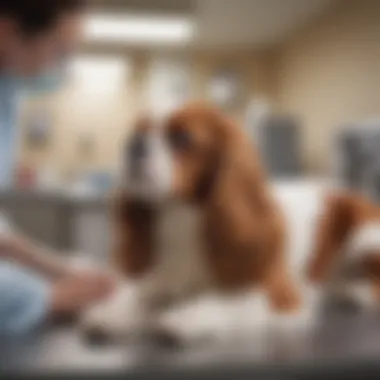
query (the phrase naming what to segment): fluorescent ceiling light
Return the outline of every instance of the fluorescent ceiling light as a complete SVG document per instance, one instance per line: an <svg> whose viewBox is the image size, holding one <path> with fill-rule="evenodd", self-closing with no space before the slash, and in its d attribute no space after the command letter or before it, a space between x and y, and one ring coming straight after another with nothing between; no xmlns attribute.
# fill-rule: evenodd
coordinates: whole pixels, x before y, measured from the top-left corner
<svg viewBox="0 0 380 380"><path fill-rule="evenodd" d="M163 16L141 16L109 14L94 14L89 16L85 23L84 32L86 41L99 42L143 44L181 44L189 42L194 37L194 24L189 18L185 17Z"/></svg>

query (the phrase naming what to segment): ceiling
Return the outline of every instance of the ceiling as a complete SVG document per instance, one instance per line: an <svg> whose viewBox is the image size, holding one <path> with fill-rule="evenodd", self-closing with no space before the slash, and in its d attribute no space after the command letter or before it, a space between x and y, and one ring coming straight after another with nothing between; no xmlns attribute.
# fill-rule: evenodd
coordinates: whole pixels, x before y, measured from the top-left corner
<svg viewBox="0 0 380 380"><path fill-rule="evenodd" d="M230 48L234 47L265 48L284 40L296 30L309 22L323 12L327 11L329 7L336 0L92 0L99 6L110 11L172 13L193 16L197 26L197 36L194 43L198 47Z"/></svg>
<svg viewBox="0 0 380 380"><path fill-rule="evenodd" d="M229 46L241 45L256 48L265 47L272 44L280 42L298 28L309 21L320 13L326 10L332 1L330 0L220 0L197 0L197 16L199 20L200 41L206 45Z"/></svg>

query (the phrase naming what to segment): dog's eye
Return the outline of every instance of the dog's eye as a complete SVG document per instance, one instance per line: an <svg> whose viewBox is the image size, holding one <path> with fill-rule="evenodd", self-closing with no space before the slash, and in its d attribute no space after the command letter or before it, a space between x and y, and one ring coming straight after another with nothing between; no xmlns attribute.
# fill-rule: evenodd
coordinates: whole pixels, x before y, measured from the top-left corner
<svg viewBox="0 0 380 380"><path fill-rule="evenodd" d="M172 129L168 134L168 140L170 145L173 149L183 151L187 150L191 148L192 142L190 134L185 130L181 129Z"/></svg>

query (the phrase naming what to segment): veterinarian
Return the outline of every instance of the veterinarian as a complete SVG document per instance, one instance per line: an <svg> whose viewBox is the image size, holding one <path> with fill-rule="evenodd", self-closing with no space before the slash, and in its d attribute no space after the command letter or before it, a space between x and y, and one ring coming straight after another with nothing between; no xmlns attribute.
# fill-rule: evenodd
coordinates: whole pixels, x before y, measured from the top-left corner
<svg viewBox="0 0 380 380"><path fill-rule="evenodd" d="M79 31L84 9L83 1L76 0L0 0L0 7L0 189L12 184L12 179L15 166L15 155L19 132L16 120L19 96L23 89L28 86L45 91L60 83L60 72L74 47ZM107 296L113 287L111 279L104 274L98 273L94 270L80 271L74 268L57 254L41 247L18 233L5 217L0 213L0 335L17 335L33 331L44 322L55 316L77 313L83 308Z"/></svg>

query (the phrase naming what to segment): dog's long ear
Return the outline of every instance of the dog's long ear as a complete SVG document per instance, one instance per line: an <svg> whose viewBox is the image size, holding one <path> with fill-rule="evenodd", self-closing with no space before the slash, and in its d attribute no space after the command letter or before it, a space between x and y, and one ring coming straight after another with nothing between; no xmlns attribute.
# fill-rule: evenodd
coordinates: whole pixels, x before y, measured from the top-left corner
<svg viewBox="0 0 380 380"><path fill-rule="evenodd" d="M219 139L218 162L218 168L215 180L215 187L213 196L217 199L229 198L228 202L233 192L235 201L240 200L254 208L256 214L262 211L265 212L272 206L272 201L270 198L270 193L267 188L267 180L265 171L263 168L255 147L245 134L241 127L237 125L231 120L219 114L215 117L216 133Z"/></svg>
<svg viewBox="0 0 380 380"><path fill-rule="evenodd" d="M143 274L152 265L153 261L154 228L156 217L156 211L145 204L129 200L121 191L114 197L113 208L113 212L115 227L113 230L115 234L113 238L114 247L112 257L113 265L117 271L126 276L131 277L137 277Z"/></svg>
<svg viewBox="0 0 380 380"><path fill-rule="evenodd" d="M290 308L298 304L298 298L287 271L285 253L285 228L282 216L269 188L265 173L254 147L239 127L234 125L229 120L218 117L219 135L223 137L221 147L219 168L213 188L212 195L209 199L207 224L210 247L209 253L211 265L213 265L218 278L224 285L253 284L261 284L265 286L274 307L279 308Z"/></svg>
<svg viewBox="0 0 380 380"><path fill-rule="evenodd" d="M325 280L330 273L332 267L343 250L344 246L355 226L358 222L365 205L359 198L349 194L329 194L325 200L324 211L320 217L317 226L316 235L314 240L315 244L307 270L307 276L312 282L319 283Z"/></svg>

